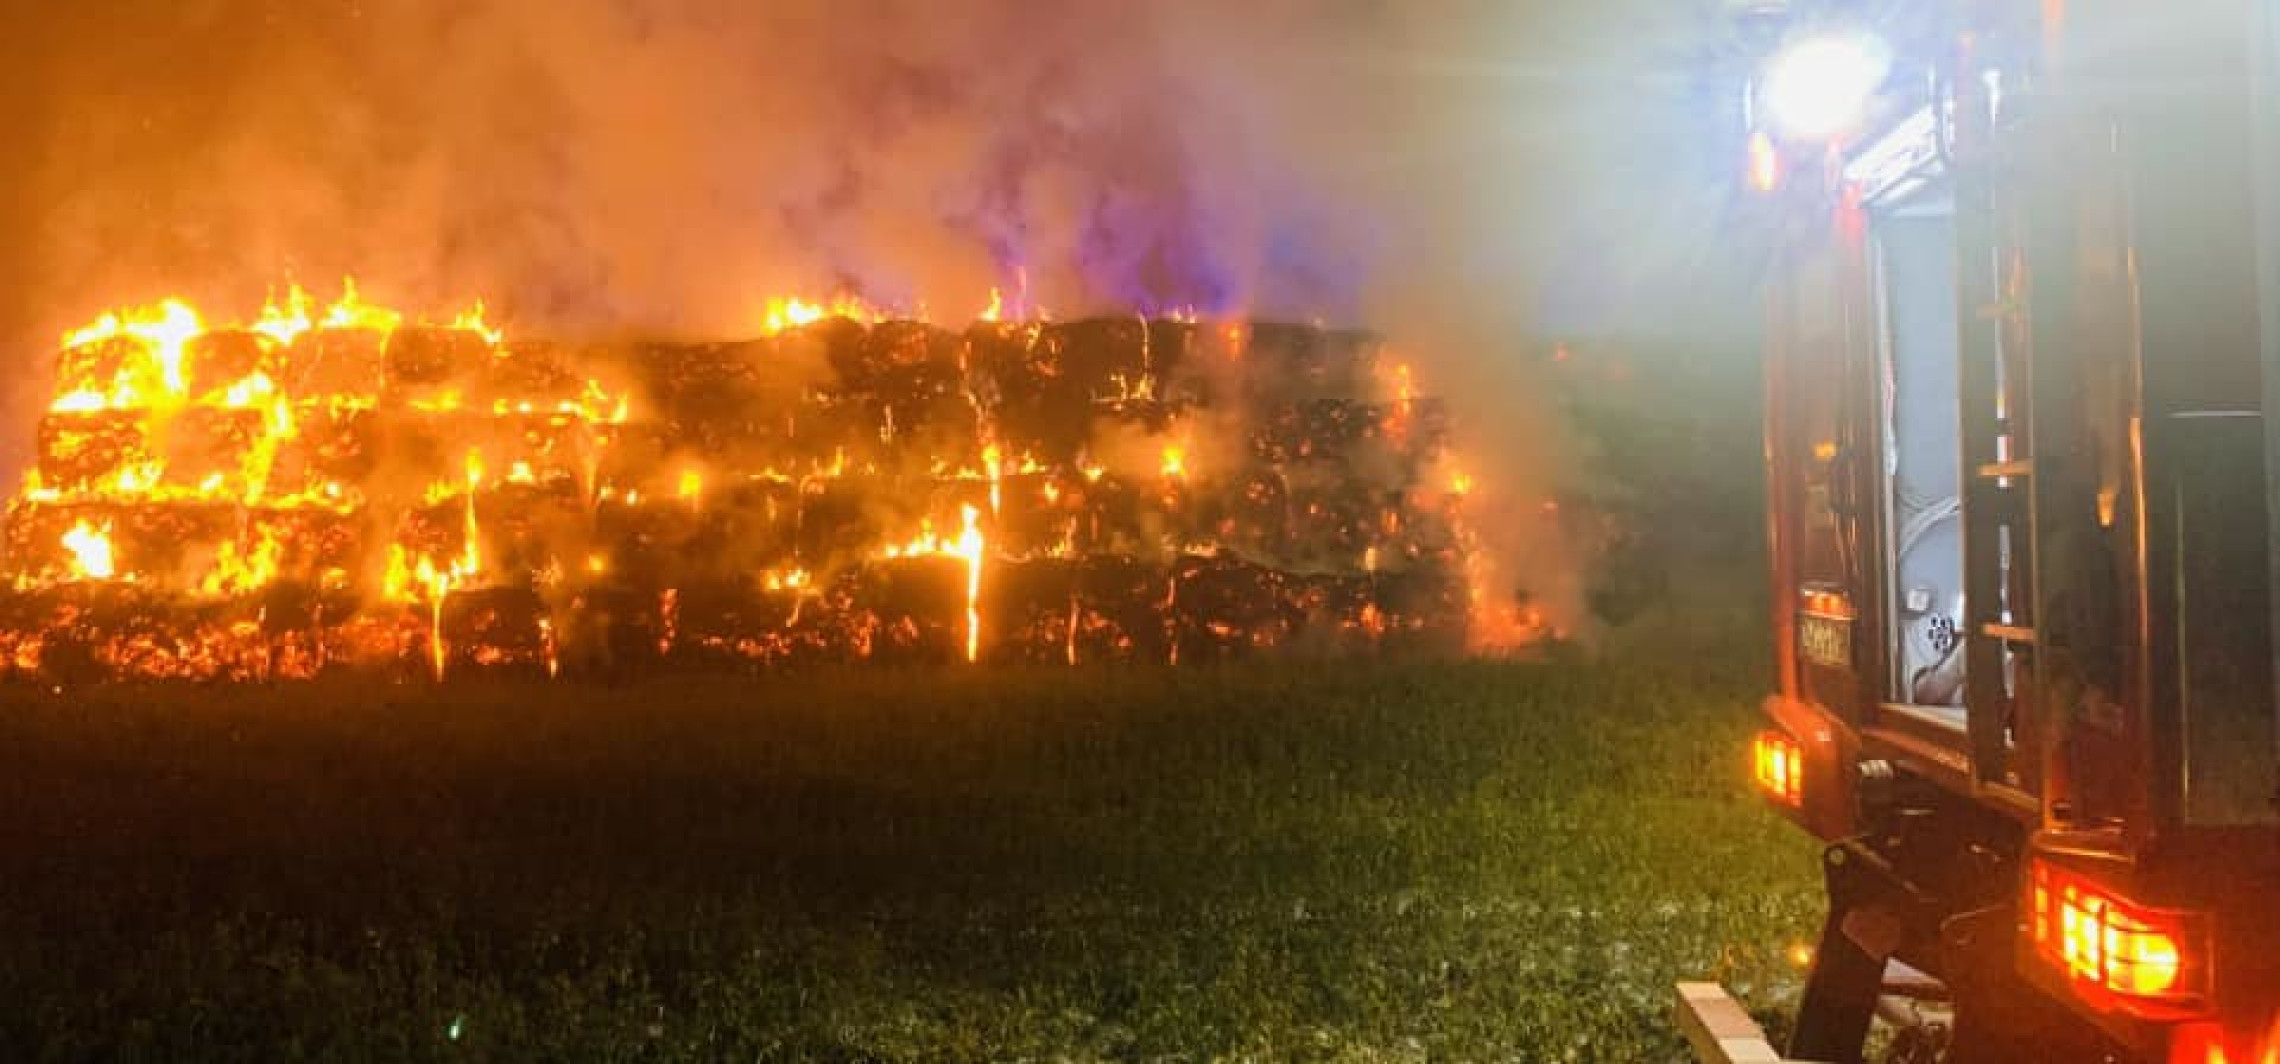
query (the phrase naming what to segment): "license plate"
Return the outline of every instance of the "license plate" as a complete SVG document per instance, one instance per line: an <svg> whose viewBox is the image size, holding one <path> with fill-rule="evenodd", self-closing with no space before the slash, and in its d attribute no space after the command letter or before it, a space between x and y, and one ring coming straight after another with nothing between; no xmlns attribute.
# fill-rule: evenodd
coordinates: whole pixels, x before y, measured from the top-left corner
<svg viewBox="0 0 2280 1064"><path fill-rule="evenodd" d="M1810 663L1838 669L1850 669L1852 665L1851 652L1851 622L1812 614L1800 614L1799 634L1802 656Z"/></svg>

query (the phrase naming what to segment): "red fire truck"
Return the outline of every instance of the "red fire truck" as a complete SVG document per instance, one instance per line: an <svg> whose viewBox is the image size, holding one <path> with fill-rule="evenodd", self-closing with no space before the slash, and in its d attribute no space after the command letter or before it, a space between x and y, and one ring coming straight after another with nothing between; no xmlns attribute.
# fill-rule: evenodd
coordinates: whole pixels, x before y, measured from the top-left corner
<svg viewBox="0 0 2280 1064"><path fill-rule="evenodd" d="M2275 708L2272 506L2280 497L2280 431L2264 414L2280 392L2280 10L2272 0L1928 0L1918 3L1750 4L1769 46L1750 83L1747 176L1780 233L1767 288L1767 411L1772 620L1779 678L1755 752L1755 777L1773 805L1823 841L1828 912L1786 1058L1858 1061L1876 1015L1897 1020L1894 1060L2280 1063L2280 717Z"/></svg>

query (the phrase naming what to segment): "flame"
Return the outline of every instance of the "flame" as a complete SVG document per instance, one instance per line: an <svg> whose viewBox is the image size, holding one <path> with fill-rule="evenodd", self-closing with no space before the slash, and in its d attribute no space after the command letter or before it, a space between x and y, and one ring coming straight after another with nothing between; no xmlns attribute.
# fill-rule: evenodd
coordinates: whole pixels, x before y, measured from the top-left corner
<svg viewBox="0 0 2280 1064"><path fill-rule="evenodd" d="M390 334L402 323L402 313L367 303L360 298L353 278L344 279L342 298L328 308L320 324L325 328L334 329L369 330Z"/></svg>
<svg viewBox="0 0 2280 1064"><path fill-rule="evenodd" d="M878 557L882 560L892 560L933 555L943 553L943 542L933 528L931 519L922 519L919 534L903 544L889 544L880 551Z"/></svg>
<svg viewBox="0 0 2280 1064"><path fill-rule="evenodd" d="M310 310L313 301L299 285L291 285L284 307L280 307L273 295L265 304L260 318L249 329L267 337L281 346L288 346L313 327Z"/></svg>
<svg viewBox="0 0 2280 1064"><path fill-rule="evenodd" d="M999 323L1004 315L1004 303L1001 291L998 287L993 286L989 292L989 301L987 305L978 316L979 321L987 323Z"/></svg>
<svg viewBox="0 0 2280 1064"><path fill-rule="evenodd" d="M459 562L447 570L438 568L432 559L423 555L414 564L401 544L389 544L382 584L383 598L400 603L425 603L427 610L429 659L432 675L439 682L445 678L450 648L442 633L443 610L446 600L463 575Z"/></svg>
<svg viewBox="0 0 2280 1064"><path fill-rule="evenodd" d="M613 397L599 382L589 379L585 383L579 400L574 404L563 404L563 412L581 417L590 422L620 424L627 422L630 412L629 399L623 393Z"/></svg>
<svg viewBox="0 0 2280 1064"><path fill-rule="evenodd" d="M1187 474L1186 458L1186 450L1182 445L1175 444L1164 447L1161 468L1162 475L1168 479L1183 479Z"/></svg>
<svg viewBox="0 0 2280 1064"><path fill-rule="evenodd" d="M888 314L853 295L842 293L825 302L812 302L799 297L773 297L767 301L762 320L763 331L771 335L813 324L828 318L843 318L863 323L875 323L888 320Z"/></svg>
<svg viewBox="0 0 2280 1064"><path fill-rule="evenodd" d="M117 575L112 544L110 538L111 526L107 521L98 528L82 518L60 538L62 545L72 553L71 574L77 579L111 580Z"/></svg>
<svg viewBox="0 0 2280 1064"><path fill-rule="evenodd" d="M1472 493L1476 485L1475 479L1469 474L1462 472L1456 472L1451 475L1450 488L1452 494L1462 497Z"/></svg>
<svg viewBox="0 0 2280 1064"><path fill-rule="evenodd" d="M79 413L96 412L106 409L109 404L109 397L103 392L87 388L80 388L62 394L50 405L50 411L58 413Z"/></svg>
<svg viewBox="0 0 2280 1064"><path fill-rule="evenodd" d="M989 443L984 446L982 458L989 483L989 499L990 511L994 519L1002 512L1002 482L1003 466L1001 450L996 443Z"/></svg>
<svg viewBox="0 0 2280 1064"><path fill-rule="evenodd" d="M480 531L475 501L484 475L483 459L479 449L469 449L465 461L466 488L464 508L463 546L461 558L453 564L451 575L456 578L472 577L482 570Z"/></svg>
<svg viewBox="0 0 2280 1064"><path fill-rule="evenodd" d="M188 388L184 365L187 344L206 331L199 314L182 299L169 297L153 305L107 313L90 325L66 334L62 345L65 351L124 338L132 341L143 358L119 367L105 392L98 382L77 382L50 407L58 412L84 412L105 409L180 404Z"/></svg>
<svg viewBox="0 0 2280 1064"><path fill-rule="evenodd" d="M1412 367L1405 362L1395 366L1392 372L1394 395L1393 409L1385 427L1389 434L1398 439L1406 438L1411 431L1414 419L1416 391Z"/></svg>
<svg viewBox="0 0 2280 1064"><path fill-rule="evenodd" d="M549 618L541 617L537 623L541 638L546 670L550 679L558 678L560 673L560 665L557 640L554 633L552 622Z"/></svg>
<svg viewBox="0 0 2280 1064"><path fill-rule="evenodd" d="M805 569L794 569L786 572L768 572L763 575L762 584L768 591L801 591L808 587L811 577Z"/></svg>
<svg viewBox="0 0 2280 1064"><path fill-rule="evenodd" d="M700 504L704 488L703 472L692 468L684 471L679 475L677 488L679 498L694 507Z"/></svg>
<svg viewBox="0 0 2280 1064"><path fill-rule="evenodd" d="M503 332L485 323L485 305L479 298L470 309L459 314L452 323L452 328L480 334L489 344L495 346L503 342L504 337Z"/></svg>
<svg viewBox="0 0 2280 1064"><path fill-rule="evenodd" d="M243 499L248 506L259 502L270 478L277 453L285 441L294 437L297 432L290 405L283 397L275 397L265 409L261 435L249 447L240 469L244 487ZM267 377L257 373L240 384L248 384L258 378L262 385L267 386ZM246 397L249 403L260 388L250 388ZM217 493L220 486L216 484L203 490L208 494Z"/></svg>
<svg viewBox="0 0 2280 1064"><path fill-rule="evenodd" d="M455 574L438 574L429 560L423 557L419 574L423 581L433 589L429 599L430 650L433 676L439 683L445 678L448 662L448 645L442 633L443 608L452 588Z"/></svg>
<svg viewBox="0 0 2280 1064"><path fill-rule="evenodd" d="M961 506L963 529L952 553L965 560L967 569L965 654L967 662L972 663L978 660L980 628L979 598L986 541L977 523L978 511L971 505Z"/></svg>
<svg viewBox="0 0 2280 1064"><path fill-rule="evenodd" d="M283 548L275 529L265 524L259 527L256 545L249 551L241 551L236 540L225 541L217 556L214 569L203 582L202 589L208 594L223 594L260 588L276 580Z"/></svg>
<svg viewBox="0 0 2280 1064"><path fill-rule="evenodd" d="M163 473L163 465L154 459L121 466L114 477L114 490L118 495L131 496L147 494L156 486Z"/></svg>
<svg viewBox="0 0 2280 1064"><path fill-rule="evenodd" d="M384 599L394 602L412 601L416 595L415 584L407 553L401 544L391 543L388 547L381 582L381 594Z"/></svg>
<svg viewBox="0 0 2280 1064"><path fill-rule="evenodd" d="M224 390L221 401L223 406L240 409L249 408L258 402L275 395L277 389L273 380L263 372L256 370L244 378L234 383Z"/></svg>

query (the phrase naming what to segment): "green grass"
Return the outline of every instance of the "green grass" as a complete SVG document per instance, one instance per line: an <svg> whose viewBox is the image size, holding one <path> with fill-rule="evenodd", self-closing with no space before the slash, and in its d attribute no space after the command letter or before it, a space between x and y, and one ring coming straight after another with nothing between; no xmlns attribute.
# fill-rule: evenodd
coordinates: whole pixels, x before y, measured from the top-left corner
<svg viewBox="0 0 2280 1064"><path fill-rule="evenodd" d="M1666 1061L1684 1058L1668 1014L1673 979L1719 978L1769 1014L1786 1008L1799 975L1785 955L1817 918L1811 846L1756 806L1739 775L1758 691L1752 661L1621 648L1530 663L1295 662L1210 670L848 675L754 681L676 680L614 690L290 687L267 690L10 692L0 718L0 1059L1074 1061Z"/></svg>

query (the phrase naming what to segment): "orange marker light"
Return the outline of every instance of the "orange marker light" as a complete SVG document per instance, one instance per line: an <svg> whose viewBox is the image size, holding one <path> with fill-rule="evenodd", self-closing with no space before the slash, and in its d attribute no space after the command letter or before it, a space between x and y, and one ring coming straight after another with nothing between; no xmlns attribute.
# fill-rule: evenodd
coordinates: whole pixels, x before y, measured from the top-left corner
<svg viewBox="0 0 2280 1064"><path fill-rule="evenodd" d="M1798 744L1786 735L1776 731L1765 731L1755 739L1753 755L1754 777L1759 786L1770 796L1792 806L1802 805L1802 751Z"/></svg>

